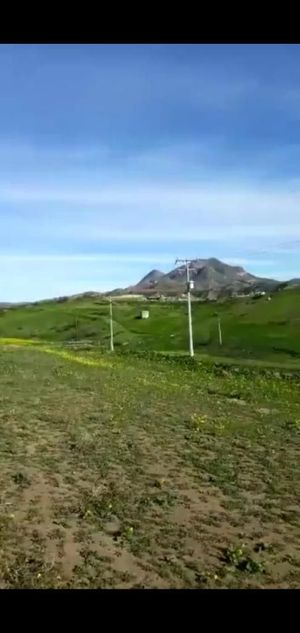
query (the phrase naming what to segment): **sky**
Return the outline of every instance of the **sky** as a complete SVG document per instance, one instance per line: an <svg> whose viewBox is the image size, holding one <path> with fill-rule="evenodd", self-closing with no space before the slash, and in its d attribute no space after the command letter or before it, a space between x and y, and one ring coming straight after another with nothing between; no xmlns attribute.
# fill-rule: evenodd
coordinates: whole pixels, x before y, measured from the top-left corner
<svg viewBox="0 0 300 633"><path fill-rule="evenodd" d="M176 258L216 257L230 264L241 265L253 274L280 279L300 277L300 45L292 45L8 45L0 46L0 294L0 301L34 300L89 291L102 291L134 284L152 268L167 272L172 269Z"/></svg>

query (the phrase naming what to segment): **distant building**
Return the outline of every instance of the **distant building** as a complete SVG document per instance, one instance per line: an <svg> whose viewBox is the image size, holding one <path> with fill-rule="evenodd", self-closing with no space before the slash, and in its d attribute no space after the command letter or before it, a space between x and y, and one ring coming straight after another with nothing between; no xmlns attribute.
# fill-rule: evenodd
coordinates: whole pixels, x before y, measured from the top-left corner
<svg viewBox="0 0 300 633"><path fill-rule="evenodd" d="M266 294L266 292L264 291L254 291L252 294L253 297L255 298L259 297L267 295Z"/></svg>

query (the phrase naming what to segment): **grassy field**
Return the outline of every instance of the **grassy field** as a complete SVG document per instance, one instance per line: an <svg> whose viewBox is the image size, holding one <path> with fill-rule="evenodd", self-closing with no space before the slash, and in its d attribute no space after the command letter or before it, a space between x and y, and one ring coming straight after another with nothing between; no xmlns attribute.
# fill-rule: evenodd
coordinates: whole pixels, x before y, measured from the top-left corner
<svg viewBox="0 0 300 633"><path fill-rule="evenodd" d="M59 345L7 345L3 340L0 349L1 393L0 477L1 482L0 533L0 587L20 587L299 587L300 577L299 476L300 382L297 372L285 377L278 372L238 367L223 369L212 363L193 364L84 351L68 352ZM53 326L53 339L62 331L68 311L74 309L63 304L59 308L28 310L28 320L19 318L17 310L9 323L7 313L2 318L2 335L16 335L19 326L28 334L46 338ZM98 307L81 307L84 314L98 313ZM151 324L135 321L135 330ZM259 313L255 303L251 319ZM213 308L199 306L199 311ZM173 308L177 318L180 308Z"/></svg>
<svg viewBox="0 0 300 633"><path fill-rule="evenodd" d="M230 300L224 303L193 303L194 340L196 353L234 358L251 359L283 363L289 363L300 366L300 289L294 289L275 293L269 302L266 298ZM103 348L109 349L109 338L108 303L85 298L61 303L48 302L7 311L0 311L0 337L35 338L50 341L88 340L97 343ZM154 350L168 352L182 352L188 350L186 303L134 302L114 301L113 307L115 341L116 349L140 351ZM223 347L219 346L217 328L217 314L221 317L223 336ZM147 321L137 318L145 305L150 311L150 317Z"/></svg>

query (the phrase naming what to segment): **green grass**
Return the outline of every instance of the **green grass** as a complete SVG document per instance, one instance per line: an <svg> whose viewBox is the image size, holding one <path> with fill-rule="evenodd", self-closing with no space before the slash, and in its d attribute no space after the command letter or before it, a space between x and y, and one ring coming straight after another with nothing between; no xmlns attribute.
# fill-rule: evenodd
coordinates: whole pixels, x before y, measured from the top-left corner
<svg viewBox="0 0 300 633"><path fill-rule="evenodd" d="M257 369L228 367L226 371L211 362L199 364L179 363L167 358L155 359L82 351L61 356L62 346L46 344L42 347L0 347L1 394L0 477L0 587L298 587L300 582L299 471L300 386L297 374L286 376ZM61 312L49 306L44 310L49 319L44 328L45 338L51 323L62 324L70 307L61 305ZM42 328L42 314L29 309L26 334L33 336L30 327ZM97 308L76 305L73 309L85 313ZM11 324L4 334L16 335ZM18 322L18 310L10 318ZM136 328L150 325L136 322Z"/></svg>
<svg viewBox="0 0 300 633"><path fill-rule="evenodd" d="M196 354L216 357L284 363L300 367L300 289L293 289L275 293L269 302L266 298L229 300L223 303L193 303L194 342ZM57 342L76 340L84 340L99 344L103 348L109 348L109 338L108 303L84 298L62 303L47 302L33 306L19 308L0 312L0 337L36 338ZM186 305L184 303L128 302L115 301L113 306L115 342L116 348L133 351L153 351L182 353L188 350ZM219 347L217 331L217 313L222 317L223 347ZM136 318L145 304L150 311L150 318L146 320Z"/></svg>

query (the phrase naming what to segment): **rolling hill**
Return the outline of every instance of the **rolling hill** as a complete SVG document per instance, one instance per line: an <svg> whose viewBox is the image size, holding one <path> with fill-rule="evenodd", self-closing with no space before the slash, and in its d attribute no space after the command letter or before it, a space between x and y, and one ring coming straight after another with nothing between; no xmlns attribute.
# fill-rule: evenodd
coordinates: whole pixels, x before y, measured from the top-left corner
<svg viewBox="0 0 300 633"><path fill-rule="evenodd" d="M216 302L194 302L192 309L195 353L242 359L258 359L263 361L300 363L300 289L296 287L275 292L269 302L265 296L257 298L230 298ZM0 337L15 337L57 342L88 341L105 349L109 349L109 307L107 298L91 296L83 296L58 302L50 301L0 311ZM183 353L188 351L187 312L186 302L152 301L143 300L119 301L113 298L113 320L115 345L116 351L122 350L148 352L153 351ZM217 316L221 318L223 338L223 346L218 345ZM145 320L138 318L144 306L150 313L149 319Z"/></svg>

